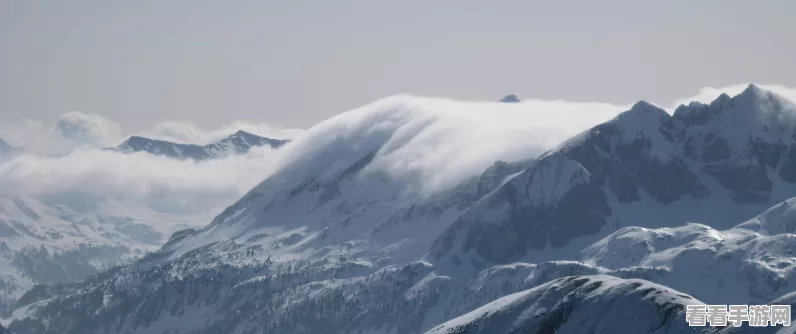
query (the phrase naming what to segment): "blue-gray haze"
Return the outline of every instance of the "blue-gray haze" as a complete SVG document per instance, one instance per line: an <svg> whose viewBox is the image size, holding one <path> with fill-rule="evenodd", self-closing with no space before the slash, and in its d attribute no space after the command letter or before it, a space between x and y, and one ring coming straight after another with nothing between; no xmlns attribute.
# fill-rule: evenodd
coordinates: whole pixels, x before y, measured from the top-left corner
<svg viewBox="0 0 796 334"><path fill-rule="evenodd" d="M387 95L403 93L471 100L495 100L512 92L520 97L627 103L643 98L661 103L692 95L701 87L754 82L796 86L792 17L796 2L784 0L759 2L743 1L467 1L189 1L185 0L163 1L0 1L0 121L34 118L49 124L68 109L99 114L118 121L132 132L162 120L190 120L206 128L237 119L304 128L330 116Z"/></svg>

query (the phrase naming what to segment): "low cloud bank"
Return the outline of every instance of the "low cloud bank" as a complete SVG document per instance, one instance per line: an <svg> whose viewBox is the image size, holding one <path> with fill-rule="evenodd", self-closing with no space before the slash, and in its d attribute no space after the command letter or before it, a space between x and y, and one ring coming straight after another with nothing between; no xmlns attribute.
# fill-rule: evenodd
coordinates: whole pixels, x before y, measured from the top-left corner
<svg viewBox="0 0 796 334"><path fill-rule="evenodd" d="M247 155L200 162L182 161L144 154L123 154L96 149L117 144L123 139L121 126L100 116L73 112L65 114L51 127L29 120L25 124L0 126L0 137L17 146L35 147L26 154L0 162L0 195L24 194L42 196L77 194L95 196L107 196L144 205L158 211L185 214L218 210L232 203L252 187L279 169L294 166L300 162L312 163L312 157L329 149L332 144L344 149L355 149L360 146L378 147L379 152L369 167L419 184L429 191L444 189L482 171L497 160L517 160L531 157L555 146L568 137L613 117L631 105L530 100L512 104L489 102L460 102L446 99L392 96L331 118L305 131L279 129L275 127L238 122L213 130L200 129L189 122L167 122L158 124L141 134L179 142L205 143L227 135L239 129L274 138L294 138L293 142L280 149L256 148ZM705 88L696 96L661 105L671 111L679 104L693 101L710 102L722 92L738 94L746 84L721 88ZM796 100L796 90L781 86L760 85L791 100ZM51 151L68 152L53 156ZM321 165L311 168L327 168Z"/></svg>

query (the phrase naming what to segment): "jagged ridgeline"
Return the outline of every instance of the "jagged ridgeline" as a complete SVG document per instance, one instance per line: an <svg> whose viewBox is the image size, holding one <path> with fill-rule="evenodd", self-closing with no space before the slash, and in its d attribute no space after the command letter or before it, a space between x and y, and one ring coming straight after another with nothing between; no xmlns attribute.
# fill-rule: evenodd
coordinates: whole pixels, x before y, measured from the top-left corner
<svg viewBox="0 0 796 334"><path fill-rule="evenodd" d="M642 101L610 120L589 129L540 154L534 151L515 161L501 162L432 192L416 188L429 180L421 173L394 173L394 169L411 170L411 164L394 164L440 158L432 154L412 156L411 144L428 138L441 114L414 111L425 101L404 97L385 100L323 122L289 144L283 167L221 213L206 228L178 232L158 252L131 265L105 272L78 283L38 286L19 299L6 323L18 333L463 333L579 332L585 325L599 333L676 332L698 331L684 325L683 308L690 303L739 304L787 303L796 277L796 236L792 226L796 220L796 108L790 101L752 85L737 96L722 95L710 104L692 103L670 113ZM617 313L617 305L627 305L628 314ZM475 154L476 148L468 146L460 154ZM623 323L625 314L635 320ZM407 158L387 161L394 155Z"/></svg>
<svg viewBox="0 0 796 334"><path fill-rule="evenodd" d="M264 146L274 148L279 148L290 140L273 139L259 136L241 130L216 142L204 145L188 144L181 144L138 136L132 136L119 145L108 150L126 153L145 152L150 154L159 155L180 159L206 160L209 159L221 158L232 155L248 153L253 147L257 147Z"/></svg>

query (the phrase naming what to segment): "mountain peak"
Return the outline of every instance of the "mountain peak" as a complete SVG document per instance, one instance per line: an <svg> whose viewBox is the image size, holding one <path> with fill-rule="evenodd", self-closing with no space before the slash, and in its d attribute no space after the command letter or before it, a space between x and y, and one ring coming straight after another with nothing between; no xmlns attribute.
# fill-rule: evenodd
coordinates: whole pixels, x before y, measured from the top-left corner
<svg viewBox="0 0 796 334"><path fill-rule="evenodd" d="M238 130L229 137L242 136L250 136L254 135L254 134L247 132L243 130Z"/></svg>
<svg viewBox="0 0 796 334"><path fill-rule="evenodd" d="M637 112L642 111L647 112L656 111L660 109L650 103L643 100L640 100L633 105L630 110L632 112Z"/></svg>
<svg viewBox="0 0 796 334"><path fill-rule="evenodd" d="M752 94L757 95L766 93L765 92L765 91L756 85L752 83L750 83L744 90L740 95L747 95Z"/></svg>
<svg viewBox="0 0 796 334"><path fill-rule="evenodd" d="M506 103L516 103L520 102L520 101L516 95L512 94L504 96L501 100L500 98L499 102Z"/></svg>
<svg viewBox="0 0 796 334"><path fill-rule="evenodd" d="M711 106L718 106L726 104L727 102L728 101L732 99L727 93L722 93L722 94L718 96L715 100L710 103Z"/></svg>
<svg viewBox="0 0 796 334"><path fill-rule="evenodd" d="M645 101L642 100L635 103L628 111L624 112L617 116L619 123L636 128L651 127L656 128L662 122L667 122L670 116L667 112Z"/></svg>
<svg viewBox="0 0 796 334"><path fill-rule="evenodd" d="M771 97L771 93L753 84L750 84L739 94L732 98L739 105L746 108L750 108L760 104Z"/></svg>

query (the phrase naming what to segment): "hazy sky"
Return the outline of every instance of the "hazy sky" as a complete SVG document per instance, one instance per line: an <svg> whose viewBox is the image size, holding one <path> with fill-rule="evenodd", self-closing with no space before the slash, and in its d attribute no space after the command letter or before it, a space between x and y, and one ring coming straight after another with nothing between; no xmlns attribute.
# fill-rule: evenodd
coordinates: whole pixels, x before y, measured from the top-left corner
<svg viewBox="0 0 796 334"><path fill-rule="evenodd" d="M49 123L68 110L101 114L135 130L165 120L190 120L205 128L240 120L306 128L323 119L388 95L402 93L470 100L495 100L511 92L523 98L629 103L639 99L666 102L697 93L700 87L754 82L796 86L796 29L793 24L796 1L489 1L199 1L195 0L81 1L0 0L0 121L33 118Z"/></svg>

